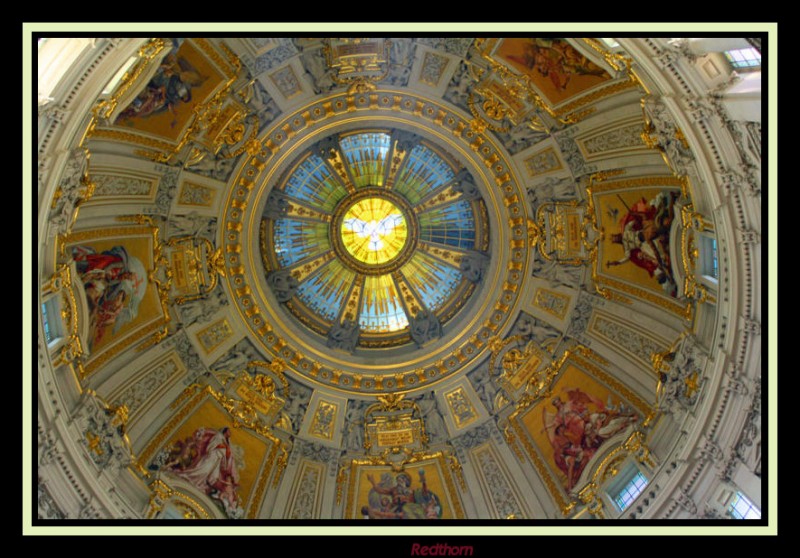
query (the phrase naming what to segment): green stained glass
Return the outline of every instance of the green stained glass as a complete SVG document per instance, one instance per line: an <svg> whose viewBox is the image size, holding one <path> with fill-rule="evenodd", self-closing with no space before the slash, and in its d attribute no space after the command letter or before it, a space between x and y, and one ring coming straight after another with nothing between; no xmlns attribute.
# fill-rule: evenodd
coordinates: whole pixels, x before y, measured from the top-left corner
<svg viewBox="0 0 800 558"><path fill-rule="evenodd" d="M450 166L437 154L426 146L419 144L412 149L395 182L394 190L403 195L413 206L430 194L453 180L455 176Z"/></svg>

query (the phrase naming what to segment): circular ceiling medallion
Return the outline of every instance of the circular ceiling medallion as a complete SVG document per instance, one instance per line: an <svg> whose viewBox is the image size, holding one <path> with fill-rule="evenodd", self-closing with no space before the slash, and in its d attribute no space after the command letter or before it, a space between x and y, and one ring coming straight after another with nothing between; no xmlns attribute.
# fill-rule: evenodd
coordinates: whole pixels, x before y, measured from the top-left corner
<svg viewBox="0 0 800 558"><path fill-rule="evenodd" d="M322 338L328 347L350 352L408 346L417 348L441 336L441 329L463 309L479 281L468 264L488 259L488 223L482 196L472 189L465 195L460 185L471 176L452 156L438 146L414 134L368 128L328 136L300 153L269 193L264 212L262 257L270 286L278 301L306 328Z"/></svg>
<svg viewBox="0 0 800 558"><path fill-rule="evenodd" d="M288 371L319 384L354 393L371 394L422 389L456 372L465 373L481 362L493 338L506 328L518 305L528 260L525 191L504 161L508 155L490 137L470 128L468 121L445 106L417 96L405 94L390 109L372 105L368 94L343 95L303 107L271 128L290 132L279 140L273 132L263 135L264 150L241 165L232 180L242 187L233 189L221 224L225 231L226 277L235 306L253 342L264 349L266 360L279 358Z"/></svg>
<svg viewBox="0 0 800 558"><path fill-rule="evenodd" d="M332 221L330 236L337 254L350 268L359 273L370 275L380 275L392 272L405 264L413 253L418 237L418 226L412 209L403 197L383 188L367 188L344 198L335 212Z"/></svg>

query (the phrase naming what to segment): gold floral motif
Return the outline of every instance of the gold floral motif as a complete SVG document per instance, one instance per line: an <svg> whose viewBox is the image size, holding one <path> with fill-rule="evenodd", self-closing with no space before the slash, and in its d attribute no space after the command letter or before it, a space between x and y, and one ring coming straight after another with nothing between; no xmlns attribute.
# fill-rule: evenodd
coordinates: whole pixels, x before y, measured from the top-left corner
<svg viewBox="0 0 800 558"><path fill-rule="evenodd" d="M283 392L284 396L289 396L290 390L289 384L284 373L286 366L285 362L279 358L275 358L272 362L268 363L264 361L252 361L246 366L249 368L259 367L268 370L277 376L283 388Z"/></svg>
<svg viewBox="0 0 800 558"><path fill-rule="evenodd" d="M385 395L377 396L377 399L380 404L380 409L386 411L393 411L411 407L413 403L404 399L406 394L400 393L390 393Z"/></svg>
<svg viewBox="0 0 800 558"><path fill-rule="evenodd" d="M309 427L309 435L326 440L332 440L334 433L334 427L339 406L335 403L319 399L318 404L311 423Z"/></svg>
<svg viewBox="0 0 800 558"><path fill-rule="evenodd" d="M506 126L499 126L484 119L482 115L475 106L474 94L470 91L467 103L474 120L470 121L470 126L475 132L480 134L484 133L487 128L498 133L506 133L510 129ZM501 120L506 116L506 111L502 104L492 97L488 97L483 104L484 113L490 118L497 121Z"/></svg>
<svg viewBox="0 0 800 558"><path fill-rule="evenodd" d="M582 503L586 504L587 508L587 511L599 519L605 519L605 514L603 510L603 503L598 493L599 491L598 487L594 482L590 482L580 491L578 495Z"/></svg>
<svg viewBox="0 0 800 558"><path fill-rule="evenodd" d="M478 415L467 395L461 386L456 389L445 393L445 398L450 408L450 411L458 428L463 428L478 419Z"/></svg>
<svg viewBox="0 0 800 558"><path fill-rule="evenodd" d="M710 298L708 290L703 284L698 281L695 272L696 262L699 257L699 251L695 244L695 231L703 231L712 230L713 226L709 224L701 214L694 212L693 204L681 207L681 223L680 240L681 248L680 253L684 277L683 296L691 300L696 300L698 304L702 304ZM690 315L687 310L686 316L688 321Z"/></svg>
<svg viewBox="0 0 800 558"><path fill-rule="evenodd" d="M556 262L561 265L581 266L590 260L594 245L587 241L589 228L593 228L593 218L587 214L592 207L589 203L585 206L576 200L565 202L554 202L541 205L537 210L538 229L542 232L538 236L538 246L540 255L547 260ZM570 247L570 241L569 237L571 224L574 232L580 239L577 246Z"/></svg>

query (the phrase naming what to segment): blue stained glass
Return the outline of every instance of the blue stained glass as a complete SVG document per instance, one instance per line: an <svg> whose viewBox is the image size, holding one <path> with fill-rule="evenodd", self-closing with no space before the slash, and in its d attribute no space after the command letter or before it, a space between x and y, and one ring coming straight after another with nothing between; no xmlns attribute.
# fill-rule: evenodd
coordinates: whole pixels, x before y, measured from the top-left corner
<svg viewBox="0 0 800 558"><path fill-rule="evenodd" d="M418 144L411 151L395 181L394 190L406 197L411 204L415 205L432 192L453 180L455 176L449 164L433 151L422 144Z"/></svg>
<svg viewBox="0 0 800 558"><path fill-rule="evenodd" d="M390 146L391 137L384 133L363 133L344 137L340 139L339 143L345 158L349 166L354 184L358 188L368 186L384 186L384 172Z"/></svg>
<svg viewBox="0 0 800 558"><path fill-rule="evenodd" d="M434 311L441 307L447 299L451 296L462 280L462 275L460 271L419 251L401 270L414 291L420 296L424 305L430 310Z"/></svg>
<svg viewBox="0 0 800 558"><path fill-rule="evenodd" d="M474 249L475 243L475 221L471 206L466 200L460 200L453 203L436 207L419 215L420 233L421 240L464 249Z"/></svg>
<svg viewBox="0 0 800 558"><path fill-rule="evenodd" d="M355 273L344 267L338 260L332 260L319 271L301 283L297 291L298 298L311 310L332 323L338 317L341 307L345 303L348 291L355 277Z"/></svg>
<svg viewBox="0 0 800 558"><path fill-rule="evenodd" d="M281 267L288 267L297 262L329 250L331 248L328 234L328 227L326 223L307 221L288 218L284 218L274 221L274 250Z"/></svg>
<svg viewBox="0 0 800 558"><path fill-rule="evenodd" d="M332 173L321 157L313 154L300 163L291 174L284 185L283 191L289 196L326 212L331 212L338 201L348 193L344 187Z"/></svg>

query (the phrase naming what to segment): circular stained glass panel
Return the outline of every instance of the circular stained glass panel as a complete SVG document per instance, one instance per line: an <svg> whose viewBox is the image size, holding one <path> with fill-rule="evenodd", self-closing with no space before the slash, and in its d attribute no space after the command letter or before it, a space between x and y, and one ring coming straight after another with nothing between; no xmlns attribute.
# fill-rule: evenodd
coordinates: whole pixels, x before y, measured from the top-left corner
<svg viewBox="0 0 800 558"><path fill-rule="evenodd" d="M408 225L405 217L399 208L389 200L378 197L368 197L357 201L345 212L340 229L342 244L353 258L368 265L379 265L390 262L402 252L408 238Z"/></svg>

